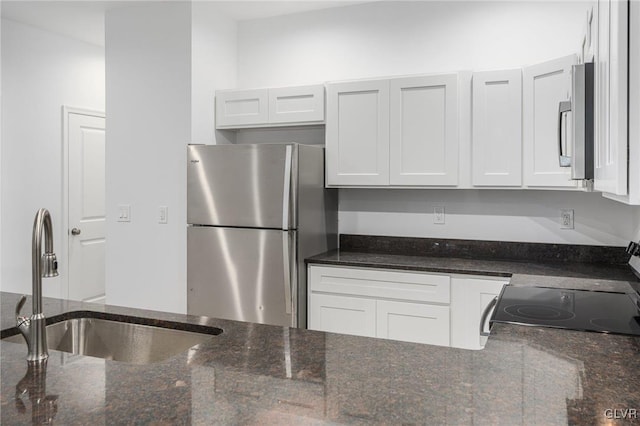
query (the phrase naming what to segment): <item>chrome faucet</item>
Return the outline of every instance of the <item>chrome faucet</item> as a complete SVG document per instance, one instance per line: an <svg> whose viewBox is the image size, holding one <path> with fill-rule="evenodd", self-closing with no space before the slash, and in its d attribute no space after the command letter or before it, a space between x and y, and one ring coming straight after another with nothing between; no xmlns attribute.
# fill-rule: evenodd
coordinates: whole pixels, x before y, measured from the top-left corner
<svg viewBox="0 0 640 426"><path fill-rule="evenodd" d="M20 316L20 312L26 301L26 296L23 295L16 306L15 312L18 329L25 339L28 347L27 362L44 362L48 357L46 330L46 319L42 311L42 278L58 276L57 268L58 266L56 256L53 250L53 237L51 216L48 210L42 208L37 213L34 221L32 243L32 297L33 307L31 317ZM42 255L42 244L43 230L45 242L45 253Z"/></svg>

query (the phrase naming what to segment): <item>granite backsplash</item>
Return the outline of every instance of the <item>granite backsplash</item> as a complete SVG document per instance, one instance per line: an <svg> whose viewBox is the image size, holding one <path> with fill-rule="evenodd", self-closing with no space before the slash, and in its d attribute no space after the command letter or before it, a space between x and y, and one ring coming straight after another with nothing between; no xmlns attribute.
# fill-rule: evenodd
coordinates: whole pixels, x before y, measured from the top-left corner
<svg viewBox="0 0 640 426"><path fill-rule="evenodd" d="M627 265L630 255L626 253L625 247L578 245L574 244L560 244L494 241L425 238L340 234L340 250L357 252L432 257L447 257L469 259L482 259L523 261L604 264L609 265Z"/></svg>

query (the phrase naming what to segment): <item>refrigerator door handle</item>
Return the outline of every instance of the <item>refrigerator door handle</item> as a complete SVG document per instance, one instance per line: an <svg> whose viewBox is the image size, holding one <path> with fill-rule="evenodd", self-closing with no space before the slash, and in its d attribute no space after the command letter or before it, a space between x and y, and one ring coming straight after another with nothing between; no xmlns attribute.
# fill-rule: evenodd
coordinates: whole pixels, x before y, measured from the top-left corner
<svg viewBox="0 0 640 426"><path fill-rule="evenodd" d="M290 259L290 253L289 232L283 232L283 259L284 279L285 301L285 309L287 314L291 314L292 312L291 280Z"/></svg>
<svg viewBox="0 0 640 426"><path fill-rule="evenodd" d="M284 184L283 191L283 205L282 209L283 213L282 224L282 230L288 230L289 228L290 203L291 197L291 182L292 160L292 148L291 144L286 146L285 157Z"/></svg>

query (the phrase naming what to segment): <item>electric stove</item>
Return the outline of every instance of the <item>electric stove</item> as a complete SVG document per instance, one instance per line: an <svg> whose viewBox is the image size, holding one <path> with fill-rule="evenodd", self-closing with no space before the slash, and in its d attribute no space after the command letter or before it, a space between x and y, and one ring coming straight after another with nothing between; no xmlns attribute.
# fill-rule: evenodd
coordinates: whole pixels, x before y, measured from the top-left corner
<svg viewBox="0 0 640 426"><path fill-rule="evenodd" d="M508 285L503 288L490 322L506 323L618 334L640 336L640 306L636 294L598 291L564 289L543 287L516 287Z"/></svg>

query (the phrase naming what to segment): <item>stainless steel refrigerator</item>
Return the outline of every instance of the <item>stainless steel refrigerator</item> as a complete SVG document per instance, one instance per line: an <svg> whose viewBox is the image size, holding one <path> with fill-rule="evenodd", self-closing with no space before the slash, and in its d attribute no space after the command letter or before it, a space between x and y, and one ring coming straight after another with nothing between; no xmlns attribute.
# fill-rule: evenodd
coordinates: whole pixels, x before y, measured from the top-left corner
<svg viewBox="0 0 640 426"><path fill-rule="evenodd" d="M337 190L324 188L324 149L320 147L288 143L279 144L225 145L189 145L188 151L187 222L187 270L188 292L187 306L189 314L285 326L306 327L306 271L304 259L337 246Z"/></svg>

